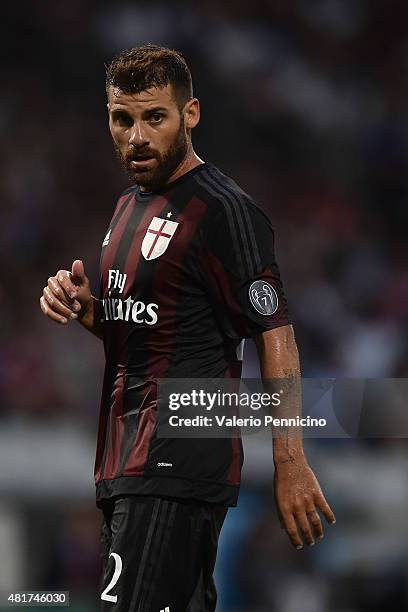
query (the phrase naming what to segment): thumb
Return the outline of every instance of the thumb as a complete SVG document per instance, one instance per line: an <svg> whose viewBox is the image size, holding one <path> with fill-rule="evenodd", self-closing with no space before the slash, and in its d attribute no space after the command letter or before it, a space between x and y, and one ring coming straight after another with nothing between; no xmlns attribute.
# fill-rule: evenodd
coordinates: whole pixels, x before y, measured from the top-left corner
<svg viewBox="0 0 408 612"><path fill-rule="evenodd" d="M73 283L77 285L81 285L85 282L86 278L84 269L84 265L82 261L83 260L75 260L72 265L72 279Z"/></svg>

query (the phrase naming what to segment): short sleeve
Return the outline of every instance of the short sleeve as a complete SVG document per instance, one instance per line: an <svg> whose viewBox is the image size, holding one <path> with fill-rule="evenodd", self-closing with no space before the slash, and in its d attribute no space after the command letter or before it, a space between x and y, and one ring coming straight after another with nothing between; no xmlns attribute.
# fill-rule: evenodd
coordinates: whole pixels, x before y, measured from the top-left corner
<svg viewBox="0 0 408 612"><path fill-rule="evenodd" d="M221 207L208 231L202 260L207 286L221 325L226 335L244 338L290 323L286 299L275 254L274 231L269 219L261 209L250 200L242 200L234 207Z"/></svg>

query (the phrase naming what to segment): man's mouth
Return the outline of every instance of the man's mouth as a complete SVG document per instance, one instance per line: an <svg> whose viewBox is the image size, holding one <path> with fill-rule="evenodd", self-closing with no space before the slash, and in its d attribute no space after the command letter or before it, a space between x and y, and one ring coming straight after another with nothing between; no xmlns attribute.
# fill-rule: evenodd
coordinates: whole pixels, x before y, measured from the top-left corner
<svg viewBox="0 0 408 612"><path fill-rule="evenodd" d="M132 168L139 168L148 165L155 159L153 156L149 155L145 155L143 156L132 156L132 158L130 158L130 164Z"/></svg>

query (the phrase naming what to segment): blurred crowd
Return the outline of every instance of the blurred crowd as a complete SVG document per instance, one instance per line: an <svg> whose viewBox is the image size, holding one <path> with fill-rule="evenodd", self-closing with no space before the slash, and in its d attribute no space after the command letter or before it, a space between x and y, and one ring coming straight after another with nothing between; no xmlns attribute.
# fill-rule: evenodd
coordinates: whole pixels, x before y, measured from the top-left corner
<svg viewBox="0 0 408 612"><path fill-rule="evenodd" d="M116 197L128 184L114 156L107 125L103 65L124 48L151 42L181 49L191 67L195 89L202 106L202 119L192 136L197 153L237 180L269 214L276 231L277 253L301 356L303 375L313 377L404 377L408 375L408 252L406 247L408 176L408 113L407 109L408 3L403 0L209 0L201 5L186 1L105 1L34 3L27 0L8 5L1 26L3 96L0 100L1 159L0 258L0 425L9 433L25 427L40 428L45 441L54 435L43 428L71 426L86 436L93 454L103 363L102 344L73 323L68 330L44 319L37 302L48 277L80 257L97 292L100 248ZM348 528L301 558L292 554L270 515L269 480L251 482L256 469L249 473L241 507L234 511L228 529L242 537L226 537L222 555L235 561L219 571L224 610L260 612L357 612L402 609L407 605L407 532L401 513L408 505L401 465L407 466L405 442L373 442L308 444L316 455L317 471L323 473ZM36 575L41 586L76 584L76 573L82 590L92 593L95 560L89 544L93 532L85 528L93 511L87 500L82 514L68 510L60 515L50 504L50 514L62 518ZM373 465L390 477L395 462L394 488L383 494L395 499L401 535L385 533L385 509L368 495L361 500L352 477L366 478L375 490L378 483ZM89 563L72 561L69 539L82 542ZM39 509L24 506L21 520L26 529ZM354 545L368 554L351 554ZM4 475L0 475L0 493L4 490ZM36 527L45 529L40 515ZM364 540L357 534L363 524ZM357 497L343 493L351 488ZM250 348L246 359L255 359ZM234 542L242 542L234 554ZM379 563L369 564L374 554Z"/></svg>

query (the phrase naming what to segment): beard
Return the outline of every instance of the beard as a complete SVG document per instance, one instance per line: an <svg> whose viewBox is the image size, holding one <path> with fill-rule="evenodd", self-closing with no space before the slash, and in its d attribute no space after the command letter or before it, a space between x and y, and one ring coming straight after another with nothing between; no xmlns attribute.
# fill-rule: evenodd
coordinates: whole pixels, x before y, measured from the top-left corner
<svg viewBox="0 0 408 612"><path fill-rule="evenodd" d="M181 163L186 156L188 148L188 140L185 132L184 117L181 115L179 129L167 151L161 154L157 151L152 150L145 147L138 148L134 147L124 155L120 150L117 144L114 143L115 151L121 165L125 171L129 179L147 191L153 191L158 189L163 186ZM135 169L130 163L138 157L153 157L156 161L153 168L147 168Z"/></svg>

